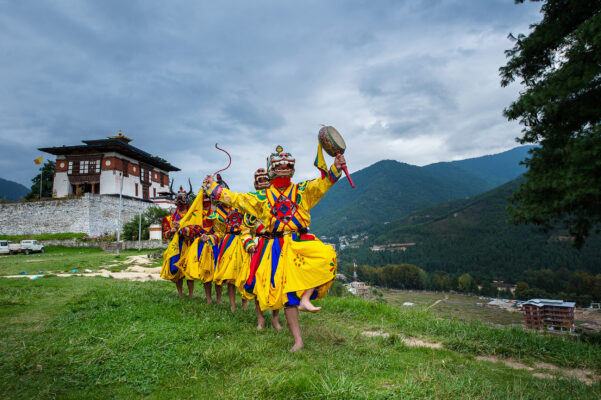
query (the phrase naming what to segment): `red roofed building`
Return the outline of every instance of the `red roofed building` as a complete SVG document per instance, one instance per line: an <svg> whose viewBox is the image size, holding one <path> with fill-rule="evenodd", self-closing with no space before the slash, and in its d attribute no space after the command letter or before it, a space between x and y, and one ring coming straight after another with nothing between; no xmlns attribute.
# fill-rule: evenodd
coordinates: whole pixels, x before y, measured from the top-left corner
<svg viewBox="0 0 601 400"><path fill-rule="evenodd" d="M38 149L56 156L56 162L53 189L53 197L60 198L87 193L106 195L119 195L121 174L123 177L123 195L128 197L146 200L159 196L159 193L169 191L169 173L180 169L161 159L153 156L129 144L133 140L123 135L120 130L118 136L110 136L105 139L93 140L84 140L82 145L42 148Z"/></svg>

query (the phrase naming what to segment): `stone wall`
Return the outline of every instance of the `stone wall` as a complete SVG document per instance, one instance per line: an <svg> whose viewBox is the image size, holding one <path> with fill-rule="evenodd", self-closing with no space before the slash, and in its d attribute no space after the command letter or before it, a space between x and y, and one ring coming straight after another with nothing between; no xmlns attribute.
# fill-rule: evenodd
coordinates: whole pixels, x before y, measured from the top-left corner
<svg viewBox="0 0 601 400"><path fill-rule="evenodd" d="M84 241L76 239L68 239L64 240L40 240L39 242L45 246L60 246L73 247L96 248L101 248L106 251L116 251L116 242L98 241ZM159 240L143 240L139 242L136 240L124 240L120 242L121 244L120 249L138 249L138 243L142 249L166 249L168 245L168 242Z"/></svg>
<svg viewBox="0 0 601 400"><path fill-rule="evenodd" d="M0 235L18 235L56 233L85 233L92 236L97 236L106 233L116 233L119 205L119 198L117 197L86 193L83 197L74 199L62 199L32 202L23 202L0 204ZM154 204L147 202L124 198L121 217L121 225L129 221L141 211L143 212Z"/></svg>

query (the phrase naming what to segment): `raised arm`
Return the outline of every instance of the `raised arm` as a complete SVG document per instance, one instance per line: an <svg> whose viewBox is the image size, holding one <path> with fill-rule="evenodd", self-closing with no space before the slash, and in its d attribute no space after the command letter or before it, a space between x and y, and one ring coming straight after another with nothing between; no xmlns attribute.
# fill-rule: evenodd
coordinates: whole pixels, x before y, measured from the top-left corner
<svg viewBox="0 0 601 400"><path fill-rule="evenodd" d="M208 186L208 191L212 199L219 201L230 207L236 208L242 211L256 216L260 215L263 204L257 197L251 193L243 193L233 192L221 186L214 182L212 176L208 175L205 181Z"/></svg>
<svg viewBox="0 0 601 400"><path fill-rule="evenodd" d="M306 182L303 199L308 209L313 208L321 199L325 194L339 179L341 175L341 172L334 163L330 168L326 176L322 177Z"/></svg>

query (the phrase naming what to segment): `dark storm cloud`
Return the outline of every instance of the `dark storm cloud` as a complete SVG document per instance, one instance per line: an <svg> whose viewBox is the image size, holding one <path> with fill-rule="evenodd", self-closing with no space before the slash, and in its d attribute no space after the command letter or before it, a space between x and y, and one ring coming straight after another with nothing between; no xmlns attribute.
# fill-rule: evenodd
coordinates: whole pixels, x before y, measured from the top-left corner
<svg viewBox="0 0 601 400"><path fill-rule="evenodd" d="M39 155L38 147L78 144L82 140L114 135L120 129L135 140L132 145L165 158L183 170L174 176L182 181L191 175L197 188L203 175L224 166L224 155L213 147L216 141L231 151L234 160L228 173L230 184L243 190L250 189L254 169L262 166L275 145L282 144L298 158L298 179L315 175L312 165L319 123L334 124L346 137L350 170L360 169L384 157L417 164L484 154L512 147L520 128L503 120L501 112L517 95L517 88L500 89L498 69L505 61L503 50L511 46L506 34L524 32L538 17L536 4L515 5L505 0L479 1L360 1L308 2L72 1L0 2L0 159L4 177L28 184L36 169L31 160Z"/></svg>

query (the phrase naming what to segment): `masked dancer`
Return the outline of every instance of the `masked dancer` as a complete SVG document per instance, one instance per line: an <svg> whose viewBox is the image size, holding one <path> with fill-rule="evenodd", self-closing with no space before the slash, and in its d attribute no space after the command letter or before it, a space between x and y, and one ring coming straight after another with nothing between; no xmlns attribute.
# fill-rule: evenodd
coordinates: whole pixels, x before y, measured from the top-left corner
<svg viewBox="0 0 601 400"><path fill-rule="evenodd" d="M243 297L250 299L255 299L255 306L257 317L257 329L262 330L265 325L265 319L254 291L256 280L255 274L260 260L260 256L265 244L265 238L269 236L265 226L261 220L247 213L245 216L245 221L250 228L250 232L253 237L252 241L244 244L251 257L251 262L240 276L244 278L239 281L238 287ZM254 186L257 192L270 188L270 181L268 173L264 168L258 168L254 175ZM279 309L272 310L272 325L276 330L280 330L281 326L279 322Z"/></svg>
<svg viewBox="0 0 601 400"><path fill-rule="evenodd" d="M339 179L341 170L346 164L344 156L340 153L336 157L334 163L320 178L295 184L290 181L294 173L295 159L279 145L275 152L270 156L268 164L271 185L268 189L250 193L236 193L218 185L210 175L205 178L205 185L208 185L212 197L225 204L254 215L265 223L270 236L261 252L254 290L262 310L285 308L285 315L294 340L294 345L289 351L299 351L303 345L298 319L298 310L314 312L320 311L320 307L315 307L310 301L324 296L335 278L337 267L336 254L332 247L324 244L313 235L307 233L310 222L310 210Z"/></svg>
<svg viewBox="0 0 601 400"><path fill-rule="evenodd" d="M250 239L250 231L248 227L244 222L244 213L235 207L231 207L223 203L218 201L211 216L214 222L215 231L219 238L219 246L216 253L215 266L215 270L213 280L215 284L221 286L227 283L229 301L231 310L235 312L236 284L243 272L244 266L250 263L250 257L245 248L244 243L249 243ZM227 184L222 180L220 175L218 175L218 186L227 190ZM247 299L242 297L242 308L246 311L247 303Z"/></svg>
<svg viewBox="0 0 601 400"><path fill-rule="evenodd" d="M199 237L196 238L187 253L185 264L184 275L187 280L199 280L203 282L207 304L212 304L212 283L214 274L215 258L218 247L218 239L213 226L213 219L211 219L212 209L211 200L206 191L201 190L191 208L195 210L199 208L197 204L202 198L202 212L195 212L191 217L197 219L193 222L200 226ZM217 302L221 304L221 292L217 292Z"/></svg>
<svg viewBox="0 0 601 400"><path fill-rule="evenodd" d="M188 250L193 242L195 237L200 236L203 227L197 225L186 223L182 225L182 221L188 212L190 205L191 196L193 192L191 182L189 181L190 189L187 193L181 186L178 192L174 193L172 188L173 182L170 187L170 195L175 197L175 201L176 208L174 213L163 218L162 223L162 231L164 239L170 240L170 243L163 255L163 265L160 276L164 279L173 281L176 285L179 297L183 297L183 282L186 267L185 260ZM194 279L187 279L188 293L189 297L193 297L194 283Z"/></svg>

